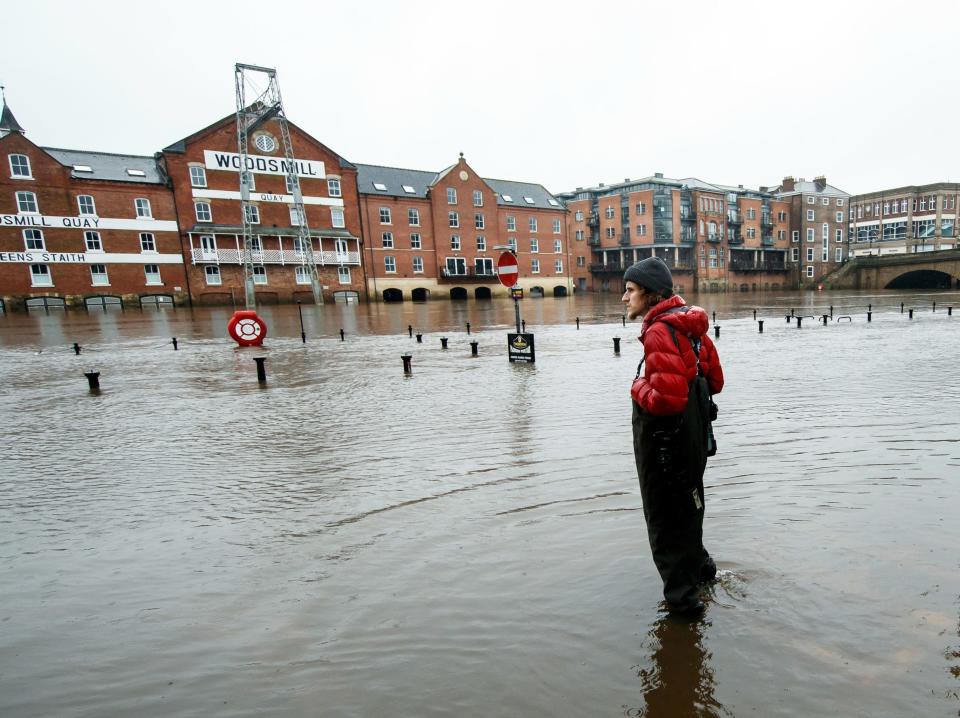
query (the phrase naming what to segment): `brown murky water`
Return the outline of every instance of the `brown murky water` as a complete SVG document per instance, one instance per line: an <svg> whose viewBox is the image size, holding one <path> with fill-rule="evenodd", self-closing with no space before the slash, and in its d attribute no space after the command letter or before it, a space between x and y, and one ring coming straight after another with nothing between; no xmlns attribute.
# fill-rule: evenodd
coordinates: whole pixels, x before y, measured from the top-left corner
<svg viewBox="0 0 960 718"><path fill-rule="evenodd" d="M514 318L510 302L304 308L308 344L301 344L296 307L264 308L271 334L264 350L236 350L223 331L231 309L0 315L0 412L5 434L0 460L0 716L957 716L960 706L960 387L955 378L960 335L960 293L915 294L787 294L696 297L722 326L718 347L728 376L717 429L720 452L708 465L706 539L722 570L701 621L678 622L659 613L660 585L647 547L630 441L628 388L640 355L636 326L622 327L617 302L590 298L523 300L524 317L536 335L538 364L508 366L504 334ZM785 323L785 311L820 316L830 305L853 321ZM267 355L267 387L258 387L252 356ZM90 395L82 371L100 370L103 393ZM399 354L413 353L413 376L404 378ZM423 345L407 336L407 324L425 333ZM760 336L751 312L757 305L766 327ZM611 337L624 337L622 356L613 356ZM900 301L918 309L912 321L899 311ZM470 357L470 339L480 342L480 357Z"/></svg>

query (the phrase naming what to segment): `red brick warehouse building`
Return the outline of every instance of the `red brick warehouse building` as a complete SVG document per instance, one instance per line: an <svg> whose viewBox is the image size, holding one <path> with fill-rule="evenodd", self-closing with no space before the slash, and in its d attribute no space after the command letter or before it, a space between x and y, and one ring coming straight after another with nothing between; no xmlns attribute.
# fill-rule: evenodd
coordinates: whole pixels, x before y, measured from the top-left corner
<svg viewBox="0 0 960 718"><path fill-rule="evenodd" d="M237 152L236 117L231 115L165 148L157 158L172 183L189 290L194 301L201 304L242 303L245 293L243 271L244 250L240 184L240 158ZM288 120L296 167L314 255L325 299L359 299L364 287L361 265L359 204L357 196L356 167ZM254 282L258 303L273 303L297 301L313 302L310 269L304 264L305 250L299 246L298 217L294 206L292 176L285 167L280 126L276 119L269 119L251 133L248 169L251 192L250 218L256 234L253 240Z"/></svg>
<svg viewBox="0 0 960 718"><path fill-rule="evenodd" d="M565 296L573 291L564 206L540 184L482 178L461 155L457 163L439 172L413 170L361 164L357 165L364 240L368 294L371 300L484 299L508 294L497 278L494 265L504 246L513 248L518 258L520 278L518 284L531 296Z"/></svg>
<svg viewBox="0 0 960 718"><path fill-rule="evenodd" d="M29 140L5 103L0 124L0 294L6 305L13 307L36 305L94 305L149 302L182 303L187 299L186 280L178 237L173 196L151 157L40 147Z"/></svg>

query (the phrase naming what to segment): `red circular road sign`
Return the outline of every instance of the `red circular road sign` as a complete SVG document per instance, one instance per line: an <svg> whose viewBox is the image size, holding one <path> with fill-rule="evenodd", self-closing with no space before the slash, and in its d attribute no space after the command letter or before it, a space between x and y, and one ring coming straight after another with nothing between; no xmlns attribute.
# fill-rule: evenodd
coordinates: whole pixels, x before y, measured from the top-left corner
<svg viewBox="0 0 960 718"><path fill-rule="evenodd" d="M253 310L241 310L235 312L228 324L227 328L230 335L240 346L260 346L267 334L267 325Z"/></svg>
<svg viewBox="0 0 960 718"><path fill-rule="evenodd" d="M499 256L497 264L497 272L500 283L509 288L515 285L519 275L517 259L512 252L506 251Z"/></svg>

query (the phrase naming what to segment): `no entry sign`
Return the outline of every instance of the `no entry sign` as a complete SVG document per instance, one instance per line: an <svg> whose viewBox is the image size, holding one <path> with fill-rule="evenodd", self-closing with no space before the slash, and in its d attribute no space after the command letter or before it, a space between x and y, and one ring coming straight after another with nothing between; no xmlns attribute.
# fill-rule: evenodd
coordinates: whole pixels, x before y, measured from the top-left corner
<svg viewBox="0 0 960 718"><path fill-rule="evenodd" d="M512 252L506 251L499 256L497 264L497 272L500 283L509 288L515 285L519 276L517 259Z"/></svg>

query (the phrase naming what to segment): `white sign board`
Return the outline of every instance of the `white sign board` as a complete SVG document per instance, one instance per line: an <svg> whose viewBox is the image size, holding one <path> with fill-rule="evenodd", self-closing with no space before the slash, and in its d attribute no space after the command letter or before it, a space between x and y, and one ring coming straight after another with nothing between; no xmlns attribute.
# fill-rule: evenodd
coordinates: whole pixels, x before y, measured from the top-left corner
<svg viewBox="0 0 960 718"><path fill-rule="evenodd" d="M176 221L170 220L156 220L148 218L127 219L86 216L68 217L33 214L0 214L0 226L7 227L50 229L70 228L95 230L108 229L119 229L149 231L169 231L174 232L178 230Z"/></svg>
<svg viewBox="0 0 960 718"><path fill-rule="evenodd" d="M297 176L304 178L325 179L325 170L323 161L304 160L295 158L290 166L285 158L281 158L258 155L247 155L246 162L246 169L252 173L257 174L280 175L284 176L295 172ZM207 169L239 172L241 168L241 156L237 153L223 152L208 150L204 150L205 165Z"/></svg>

